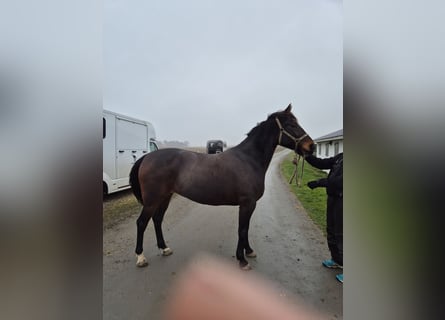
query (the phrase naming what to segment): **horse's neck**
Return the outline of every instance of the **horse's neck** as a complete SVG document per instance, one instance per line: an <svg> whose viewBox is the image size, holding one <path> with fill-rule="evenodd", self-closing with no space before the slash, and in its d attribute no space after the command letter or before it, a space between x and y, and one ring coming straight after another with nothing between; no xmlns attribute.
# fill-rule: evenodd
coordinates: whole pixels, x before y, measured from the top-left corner
<svg viewBox="0 0 445 320"><path fill-rule="evenodd" d="M265 173L269 165L273 156L275 150L278 144L277 138L275 134L268 135L262 134L259 135L249 136L239 144L236 148L237 148L246 155L251 158L253 162L259 163L264 170Z"/></svg>

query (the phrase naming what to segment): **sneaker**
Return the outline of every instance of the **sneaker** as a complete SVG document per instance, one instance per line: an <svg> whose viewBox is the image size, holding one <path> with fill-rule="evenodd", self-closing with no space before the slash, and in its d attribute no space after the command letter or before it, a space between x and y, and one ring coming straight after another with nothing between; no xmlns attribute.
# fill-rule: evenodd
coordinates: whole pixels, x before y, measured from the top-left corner
<svg viewBox="0 0 445 320"><path fill-rule="evenodd" d="M344 267L340 265L333 260L331 259L327 259L322 262L323 266L324 266L328 268L335 269L341 269Z"/></svg>
<svg viewBox="0 0 445 320"><path fill-rule="evenodd" d="M335 276L337 277L336 278L339 282L343 283L343 274L339 274Z"/></svg>

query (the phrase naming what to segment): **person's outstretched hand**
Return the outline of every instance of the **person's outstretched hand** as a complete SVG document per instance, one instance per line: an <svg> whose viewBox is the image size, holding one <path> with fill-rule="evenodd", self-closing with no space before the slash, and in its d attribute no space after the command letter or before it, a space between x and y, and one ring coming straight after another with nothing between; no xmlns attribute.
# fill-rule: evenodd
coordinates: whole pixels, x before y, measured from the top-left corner
<svg viewBox="0 0 445 320"><path fill-rule="evenodd" d="M316 180L312 181L309 181L307 184L307 186L311 189L313 189L319 186L319 182Z"/></svg>

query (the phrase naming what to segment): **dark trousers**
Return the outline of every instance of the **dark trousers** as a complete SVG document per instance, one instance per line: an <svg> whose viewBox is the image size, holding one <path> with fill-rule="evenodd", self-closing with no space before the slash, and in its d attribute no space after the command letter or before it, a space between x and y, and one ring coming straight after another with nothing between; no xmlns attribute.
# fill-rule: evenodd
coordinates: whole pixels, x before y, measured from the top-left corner
<svg viewBox="0 0 445 320"><path fill-rule="evenodd" d="M327 240L332 259L339 264L343 265L343 197L328 196L327 205Z"/></svg>

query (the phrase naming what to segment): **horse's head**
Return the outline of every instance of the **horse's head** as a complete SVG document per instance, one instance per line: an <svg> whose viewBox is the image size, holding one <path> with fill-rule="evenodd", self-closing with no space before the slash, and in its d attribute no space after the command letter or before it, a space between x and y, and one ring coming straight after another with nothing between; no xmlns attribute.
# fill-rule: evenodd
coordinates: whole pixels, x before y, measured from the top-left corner
<svg viewBox="0 0 445 320"><path fill-rule="evenodd" d="M291 113L292 105L290 104L284 111L274 113L269 116L269 119L274 121L279 129L278 144L284 147L294 150L301 155L311 154L314 152L315 148L314 142L301 126L299 125L296 117Z"/></svg>

